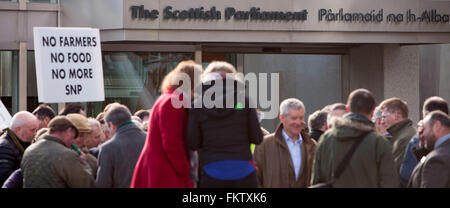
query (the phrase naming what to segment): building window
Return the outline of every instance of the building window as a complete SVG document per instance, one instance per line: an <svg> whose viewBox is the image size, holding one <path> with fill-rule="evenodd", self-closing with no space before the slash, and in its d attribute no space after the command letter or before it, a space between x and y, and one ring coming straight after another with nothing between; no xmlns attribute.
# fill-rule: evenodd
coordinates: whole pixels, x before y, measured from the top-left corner
<svg viewBox="0 0 450 208"><path fill-rule="evenodd" d="M3 103L8 110L11 115L14 115L18 110L18 51L0 51L0 98Z"/></svg>
<svg viewBox="0 0 450 208"><path fill-rule="evenodd" d="M194 53L169 53L147 52L102 52L103 71L105 91L105 102L94 102L82 103L88 116L94 117L103 110L106 105L113 102L118 102L127 106L132 113L141 109L149 109L153 104L161 93L160 88L163 77L170 71L181 61L185 60L194 59ZM27 88L27 110L32 111L39 105L38 100L35 63L34 51L29 51L27 55L28 59ZM57 110L56 104L52 104L52 109Z"/></svg>
<svg viewBox="0 0 450 208"><path fill-rule="evenodd" d="M160 94L160 87L162 80L166 74L174 68L180 61L194 59L194 53L169 53L147 52L102 52L103 60L103 68L105 91L105 102L90 102L85 104L86 113L90 116L95 116L104 109L107 104L114 102L118 102L125 105L130 109L131 113L141 109L150 109Z"/></svg>
<svg viewBox="0 0 450 208"><path fill-rule="evenodd" d="M118 102L127 106L132 113L141 109L149 109L153 104L161 93L160 88L163 77L170 71L181 61L185 60L194 59L194 53L169 53L147 52L102 52L103 71L105 91L105 102L94 102L82 103L88 116L94 117L103 110L106 105L113 102ZM27 81L27 110L32 111L39 105L38 99L34 51L29 51L27 55L28 59L27 68L28 66ZM56 104L52 104L52 109L57 110Z"/></svg>
<svg viewBox="0 0 450 208"><path fill-rule="evenodd" d="M27 3L57 3L57 0L27 0Z"/></svg>
<svg viewBox="0 0 450 208"><path fill-rule="evenodd" d="M18 2L18 0L0 0L0 2Z"/></svg>
<svg viewBox="0 0 450 208"><path fill-rule="evenodd" d="M38 98L37 85L36 73L35 60L35 55L34 51L28 51L27 54L27 111L31 112L39 106ZM58 108L57 103L52 103L54 104L50 104L50 105L56 113Z"/></svg>

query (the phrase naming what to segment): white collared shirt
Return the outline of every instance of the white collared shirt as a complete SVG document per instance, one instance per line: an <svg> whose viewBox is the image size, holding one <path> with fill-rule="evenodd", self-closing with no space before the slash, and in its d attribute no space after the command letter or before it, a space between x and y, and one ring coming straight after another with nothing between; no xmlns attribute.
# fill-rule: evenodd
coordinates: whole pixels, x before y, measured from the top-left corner
<svg viewBox="0 0 450 208"><path fill-rule="evenodd" d="M282 130L282 134L285 140L289 150L294 167L295 175L297 181L298 179L299 173L300 171L302 158L301 151L301 145L303 140L301 134L299 134L299 139L294 142L293 141L286 133L283 128Z"/></svg>

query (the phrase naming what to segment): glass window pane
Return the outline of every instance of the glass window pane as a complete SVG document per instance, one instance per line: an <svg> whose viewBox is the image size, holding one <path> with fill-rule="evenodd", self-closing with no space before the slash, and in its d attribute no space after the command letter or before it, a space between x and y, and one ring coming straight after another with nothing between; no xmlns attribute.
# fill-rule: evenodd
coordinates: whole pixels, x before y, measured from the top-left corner
<svg viewBox="0 0 450 208"><path fill-rule="evenodd" d="M0 98L3 103L10 113L12 115L18 111L18 51L0 51Z"/></svg>
<svg viewBox="0 0 450 208"><path fill-rule="evenodd" d="M0 2L18 2L18 0L0 0Z"/></svg>
<svg viewBox="0 0 450 208"><path fill-rule="evenodd" d="M105 92L105 102L94 102L82 103L88 116L94 117L103 110L106 105L113 102L118 102L127 106L132 113L140 109L149 109L153 104L161 93L159 89L163 78L170 71L181 61L185 60L194 59L194 53L173 53L123 52L102 52L103 69ZM27 68L27 110L32 111L39 105L38 100L34 51L29 51L27 55L28 59ZM56 104L52 104L52 109L57 109Z"/></svg>
<svg viewBox="0 0 450 208"><path fill-rule="evenodd" d="M103 60L103 68L105 91L105 102L92 102L84 104L87 115L95 117L108 104L114 102L118 102L127 106L132 113L140 109L150 109L157 98L161 93L159 89L163 78L170 71L181 61L185 60L194 59L194 53L185 53L131 52L102 52Z"/></svg>

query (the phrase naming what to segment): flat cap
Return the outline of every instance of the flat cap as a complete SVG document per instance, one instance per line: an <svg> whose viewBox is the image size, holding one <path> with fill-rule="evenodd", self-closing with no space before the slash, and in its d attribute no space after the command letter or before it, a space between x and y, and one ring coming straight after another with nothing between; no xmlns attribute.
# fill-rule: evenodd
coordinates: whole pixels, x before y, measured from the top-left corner
<svg viewBox="0 0 450 208"><path fill-rule="evenodd" d="M89 133L91 130L91 128L89 124L88 119L84 116L80 114L74 113L70 114L68 114L67 117L70 121L71 120L76 127L80 133Z"/></svg>
<svg viewBox="0 0 450 208"><path fill-rule="evenodd" d="M56 116L49 122L48 127L51 130L53 130L59 127L71 127L75 129L76 133L76 137L78 137L79 131L73 122L70 120L65 116Z"/></svg>

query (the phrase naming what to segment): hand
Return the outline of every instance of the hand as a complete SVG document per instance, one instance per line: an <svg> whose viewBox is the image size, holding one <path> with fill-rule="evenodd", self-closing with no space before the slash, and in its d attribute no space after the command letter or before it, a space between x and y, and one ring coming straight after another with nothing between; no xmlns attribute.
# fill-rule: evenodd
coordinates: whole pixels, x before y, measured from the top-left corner
<svg viewBox="0 0 450 208"><path fill-rule="evenodd" d="M418 126L417 130L419 138L419 148L424 148L425 144L425 141L423 135L423 129L424 131L423 124L423 120L421 120L418 122Z"/></svg>
<svg viewBox="0 0 450 208"><path fill-rule="evenodd" d="M87 161L86 158L86 154L85 153L81 151L80 156L79 157L83 160L81 161L86 162Z"/></svg>

